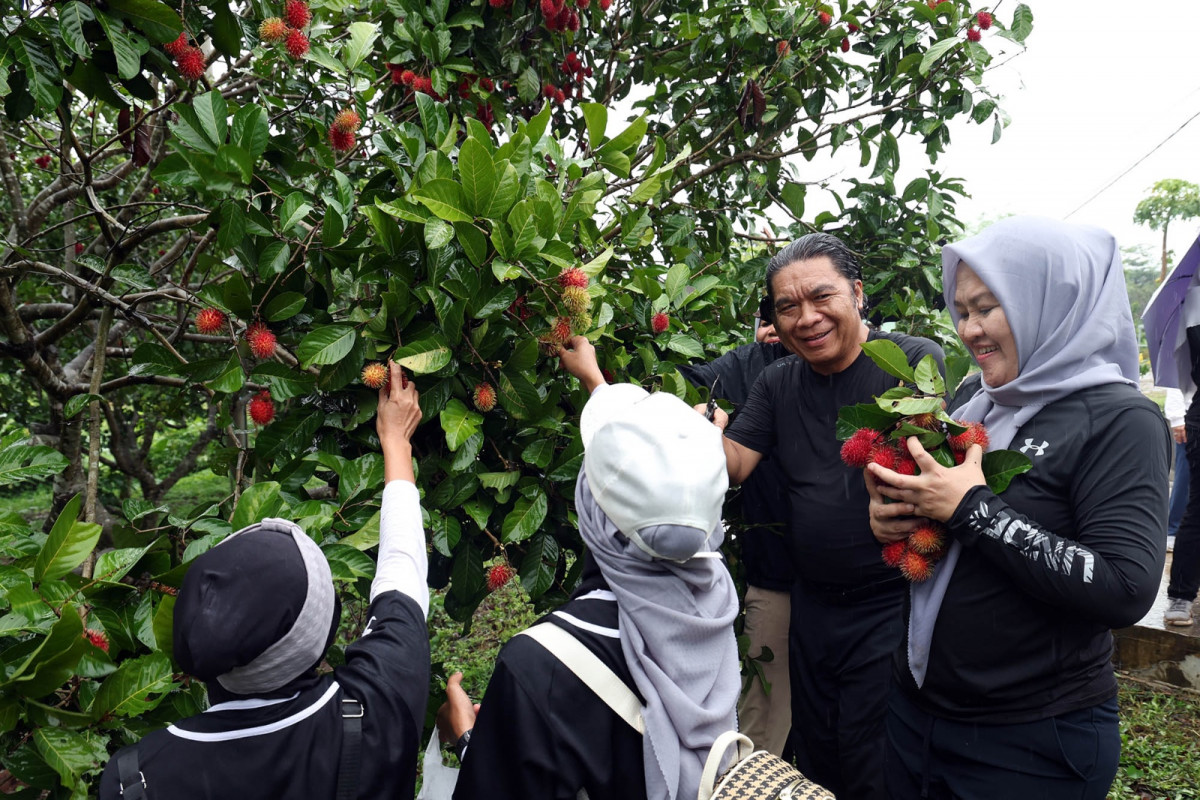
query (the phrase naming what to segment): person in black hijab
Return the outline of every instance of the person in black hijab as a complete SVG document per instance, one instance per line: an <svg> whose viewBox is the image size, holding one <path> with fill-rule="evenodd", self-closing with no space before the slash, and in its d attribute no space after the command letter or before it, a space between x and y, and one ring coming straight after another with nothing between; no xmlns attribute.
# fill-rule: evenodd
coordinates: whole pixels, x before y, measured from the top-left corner
<svg viewBox="0 0 1200 800"><path fill-rule="evenodd" d="M380 390L377 425L385 462L378 565L371 589L368 622L360 638L346 649L344 665L322 676L316 670L337 633L340 614L329 566L320 548L296 523L283 519L266 519L238 531L191 563L174 610L174 658L185 671L206 683L210 706L204 713L179 721L118 752L107 764L100 784L100 800L207 800L235 795L242 800L293 797L381 798L412 797L429 678L427 559L410 439L421 417L416 389L392 362L388 383Z"/></svg>

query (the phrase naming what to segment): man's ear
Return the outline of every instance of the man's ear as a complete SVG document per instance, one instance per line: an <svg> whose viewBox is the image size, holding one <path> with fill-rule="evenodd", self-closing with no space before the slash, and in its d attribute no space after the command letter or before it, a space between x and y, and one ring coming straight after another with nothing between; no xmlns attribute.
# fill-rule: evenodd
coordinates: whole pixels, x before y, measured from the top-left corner
<svg viewBox="0 0 1200 800"><path fill-rule="evenodd" d="M863 285L861 280L855 280L853 286L857 309L861 312L864 307L864 298Z"/></svg>

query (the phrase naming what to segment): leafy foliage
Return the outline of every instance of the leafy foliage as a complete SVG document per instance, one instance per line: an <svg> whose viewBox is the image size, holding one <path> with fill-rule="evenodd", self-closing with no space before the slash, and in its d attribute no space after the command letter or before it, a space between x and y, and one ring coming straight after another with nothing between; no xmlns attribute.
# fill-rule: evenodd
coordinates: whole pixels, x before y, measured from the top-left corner
<svg viewBox="0 0 1200 800"><path fill-rule="evenodd" d="M0 480L53 477L52 529L37 532L20 518L0 518L4 672L0 706L6 768L26 784L63 796L86 794L105 752L203 704L203 688L174 681L169 659L172 594L191 560L240 525L268 514L292 516L324 547L342 591L361 596L373 570L382 468L372 424L376 394L358 382L364 365L393 357L417 377L425 419L414 442L431 540L431 582L445 589L445 613L464 622L486 594L484 562L508 562L538 606L558 604L577 582L581 544L571 521L571 486L582 458L574 417L583 397L548 357L565 334L578 331L602 343L603 365L614 377L697 400L675 365L717 355L741 339L771 246L814 228L838 233L862 252L876 313L910 329L949 335L937 318L936 241L959 227L953 210L963 184L930 168L898 187L901 140L920 140L931 163L949 142L949 121L964 114L1000 132L1006 119L982 80L995 50L1025 41L1033 19L1024 5L984 43L967 42L968 4L845 0L836 7L772 0L751 8L738 1L564 5L566 19L526 0L376 0L321 2L306 28L274 45L253 33L282 10L274 1L71 0L7 19L0 50L2 251L0 255L0 386L14 396L5 425L33 433L33 443L0 445ZM161 503L178 480L203 467L229 479L227 497L184 509ZM816 182L830 153L857 151L861 167L844 196ZM247 421L247 402L268 391L275 414L265 427ZM587 276L586 297L567 294L557 276L576 266ZM226 314L215 333L196 331L192 318L203 307ZM156 446L165 428L189 431L187 448ZM495 409L474 407L473 386L495 387ZM108 654L84 641L84 627L107 634ZM806 200L819 190L831 211L806 215ZM47 722L60 730L34 739L24 734ZM669 316L668 330L653 334L651 318Z"/></svg>

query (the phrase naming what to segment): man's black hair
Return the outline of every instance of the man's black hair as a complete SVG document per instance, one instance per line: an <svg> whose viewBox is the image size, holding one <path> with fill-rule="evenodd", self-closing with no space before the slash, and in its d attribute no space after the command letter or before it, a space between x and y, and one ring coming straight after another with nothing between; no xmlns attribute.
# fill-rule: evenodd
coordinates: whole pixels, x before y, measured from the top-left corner
<svg viewBox="0 0 1200 800"><path fill-rule="evenodd" d="M773 324L774 318L773 304L770 296L763 296L760 301L757 314L761 321L761 325L766 325Z"/></svg>
<svg viewBox="0 0 1200 800"><path fill-rule="evenodd" d="M767 303L773 312L774 302L773 279L775 274L794 263L822 257L829 258L835 269L852 284L861 279L861 268L855 254L838 238L830 234L822 233L810 233L789 244L773 256L767 265L765 277L767 297ZM866 306L865 299L862 311L865 316Z"/></svg>

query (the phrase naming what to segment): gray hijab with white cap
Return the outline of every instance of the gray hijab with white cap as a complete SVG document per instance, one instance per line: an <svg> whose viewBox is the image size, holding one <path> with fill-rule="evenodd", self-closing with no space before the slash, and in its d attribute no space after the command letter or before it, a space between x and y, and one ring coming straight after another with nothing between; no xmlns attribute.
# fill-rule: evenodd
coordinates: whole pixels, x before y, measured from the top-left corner
<svg viewBox="0 0 1200 800"><path fill-rule="evenodd" d="M620 639L625 659L645 705L644 765L648 800L675 800L695 797L704 763L714 740L723 732L736 728L736 706L740 691L740 665L732 626L739 606L732 578L716 552L722 540L721 509L728 482L720 431L676 397L665 393L651 395L630 383L596 388L580 419L586 455L576 486L576 509L581 534L617 599Z"/></svg>
<svg viewBox="0 0 1200 800"><path fill-rule="evenodd" d="M954 307L959 262L967 264L999 301L1014 337L1019 362L1017 378L995 388L986 384L954 414L960 421L981 421L989 432L989 450L1007 449L1018 430L1044 407L1085 388L1112 383L1138 384L1138 347L1116 239L1105 230L1035 217L1011 217L993 224L978 235L942 248L944 296L956 327L961 316ZM919 688L923 682L936 618L962 547L954 541L928 581L912 585L908 653L909 667Z"/></svg>

